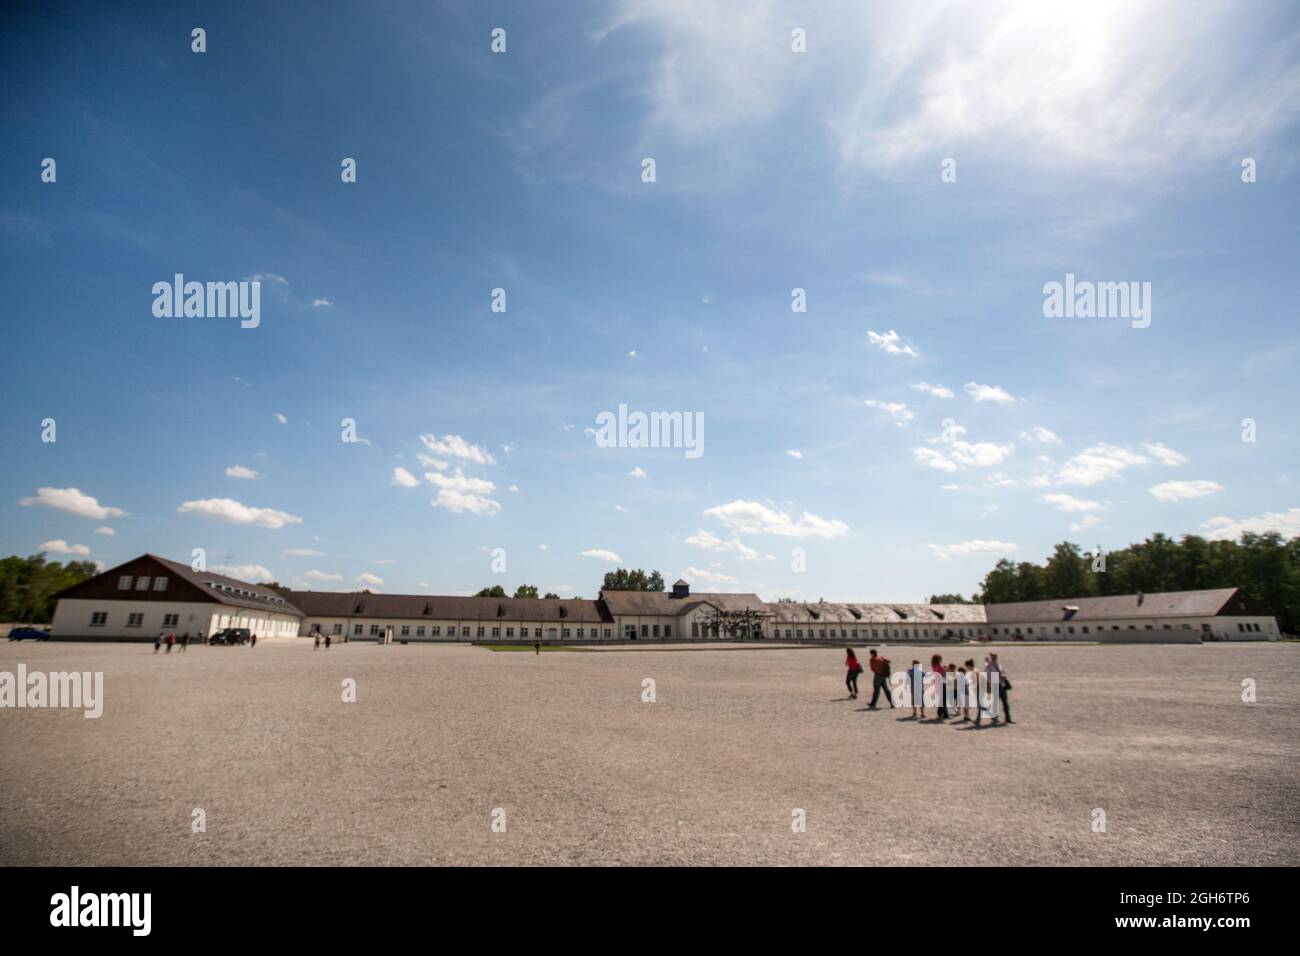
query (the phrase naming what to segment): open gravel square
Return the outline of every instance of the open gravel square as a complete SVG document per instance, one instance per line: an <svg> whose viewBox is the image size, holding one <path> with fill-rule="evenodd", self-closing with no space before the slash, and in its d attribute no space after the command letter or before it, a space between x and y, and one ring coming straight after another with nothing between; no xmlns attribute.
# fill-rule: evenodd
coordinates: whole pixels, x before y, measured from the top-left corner
<svg viewBox="0 0 1300 956"><path fill-rule="evenodd" d="M847 701L839 648L608 648L537 654L473 647L348 644L315 651L307 640L281 639L246 647L197 647L168 655L139 644L0 644L0 671L103 671L105 703L101 719L55 709L0 709L0 865L730 864L929 865L1295 864L1300 841L1300 644L1104 646L1019 645L996 648L1013 680L1013 726L971 731L963 725L901 720L906 711L865 710L867 696ZM988 646L886 647L896 669L938 651L947 659L984 658ZM1242 702L1246 679L1255 681L1257 701ZM642 701L646 678L654 681L655 701ZM355 681L355 703L342 699L348 679ZM207 829L192 832L198 809Z"/></svg>

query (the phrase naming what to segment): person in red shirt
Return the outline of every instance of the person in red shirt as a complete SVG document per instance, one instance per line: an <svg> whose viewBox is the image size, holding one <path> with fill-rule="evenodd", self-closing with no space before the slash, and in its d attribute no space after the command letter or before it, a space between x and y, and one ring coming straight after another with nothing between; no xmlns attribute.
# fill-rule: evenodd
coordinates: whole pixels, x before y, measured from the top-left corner
<svg viewBox="0 0 1300 956"><path fill-rule="evenodd" d="M850 699L856 699L858 695L857 683L859 674L863 673L863 667L856 657L854 650L846 647L846 657L845 662L847 670L846 681Z"/></svg>
<svg viewBox="0 0 1300 956"><path fill-rule="evenodd" d="M868 709L876 709L878 697L883 689L885 697L892 710L895 706L887 685L891 673L890 660L880 655L873 648L869 652L869 665L873 675L873 695Z"/></svg>

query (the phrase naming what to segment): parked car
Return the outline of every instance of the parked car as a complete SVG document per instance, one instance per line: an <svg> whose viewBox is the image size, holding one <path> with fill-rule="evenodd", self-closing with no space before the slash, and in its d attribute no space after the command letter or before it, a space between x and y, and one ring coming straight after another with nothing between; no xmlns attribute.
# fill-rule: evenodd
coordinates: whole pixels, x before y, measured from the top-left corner
<svg viewBox="0 0 1300 956"><path fill-rule="evenodd" d="M11 629L8 636L11 641L30 639L41 641L49 640L50 634L49 630L40 628L28 627L20 627Z"/></svg>
<svg viewBox="0 0 1300 956"><path fill-rule="evenodd" d="M234 645L241 645L247 643L250 637L250 630L246 628L221 629L210 636L209 644Z"/></svg>

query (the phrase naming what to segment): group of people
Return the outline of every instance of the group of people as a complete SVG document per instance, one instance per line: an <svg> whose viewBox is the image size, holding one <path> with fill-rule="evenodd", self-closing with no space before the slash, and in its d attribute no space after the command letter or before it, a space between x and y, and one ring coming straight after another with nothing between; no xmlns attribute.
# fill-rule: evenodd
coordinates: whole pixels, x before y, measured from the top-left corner
<svg viewBox="0 0 1300 956"><path fill-rule="evenodd" d="M320 648L322 641L322 636L318 630L314 632L314 650L318 650ZM330 634L325 634L323 640L327 651L331 646L332 641Z"/></svg>
<svg viewBox="0 0 1300 956"><path fill-rule="evenodd" d="M1013 724L1009 703L1010 680L996 653L989 653L981 667L977 667L974 659L968 659L962 664L944 663L942 655L937 653L931 656L930 667L937 706L936 721L952 720L969 724L974 710L974 727L980 728L985 713L989 715L994 726L1000 721L996 705L985 706L985 695L996 692L1005 724ZM882 691L891 710L896 707L890 688L892 674L891 661L871 648L867 665L872 673L872 697L867 709L875 709ZM926 671L919 660L914 659L906 674L907 693L912 705L912 718L925 719L925 683ZM858 698L858 678L865 670L852 647L846 649L846 684L850 699Z"/></svg>
<svg viewBox="0 0 1300 956"><path fill-rule="evenodd" d="M154 641L154 653L157 654L165 646L166 653L170 653L178 643L181 651L186 651L191 641L190 634L186 630L178 640L174 632L159 632ZM203 632L199 631L194 641L199 644L208 644L208 639ZM255 647L257 640L257 635L253 632L250 636L250 647Z"/></svg>

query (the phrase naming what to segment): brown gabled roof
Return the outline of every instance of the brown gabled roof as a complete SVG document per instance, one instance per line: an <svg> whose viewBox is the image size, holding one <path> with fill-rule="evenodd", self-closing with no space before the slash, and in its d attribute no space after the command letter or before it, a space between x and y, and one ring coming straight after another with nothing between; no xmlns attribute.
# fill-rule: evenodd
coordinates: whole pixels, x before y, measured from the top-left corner
<svg viewBox="0 0 1300 956"><path fill-rule="evenodd" d="M943 605L883 603L795 603L785 602L769 605L775 611L777 622L783 624L835 624L860 625L905 623L932 626L964 626L985 623L984 607L980 605Z"/></svg>
<svg viewBox="0 0 1300 956"><path fill-rule="evenodd" d="M508 598L409 595L348 592L292 591L291 599L308 617L360 617L376 619L507 621L539 621L580 624L612 623L613 619L599 602L576 599Z"/></svg>
<svg viewBox="0 0 1300 956"><path fill-rule="evenodd" d="M602 600L614 616L679 616L703 604L708 604L727 612L749 610L764 614L769 613L769 607L754 593L693 593L686 597L675 598L668 593L658 592L601 590L600 595Z"/></svg>
<svg viewBox="0 0 1300 956"><path fill-rule="evenodd" d="M301 617L303 613L279 592L208 571L195 571L191 565L149 554L146 556L167 567L172 573L212 594L219 603L240 607L270 610Z"/></svg>
<svg viewBox="0 0 1300 956"><path fill-rule="evenodd" d="M1216 589L1143 594L1139 604L1139 595L1089 597L987 605L988 623L1044 623L1110 620L1137 617L1192 617L1215 616L1228 610L1228 605L1238 594L1238 588ZM1254 613L1257 606L1242 597L1237 613Z"/></svg>

